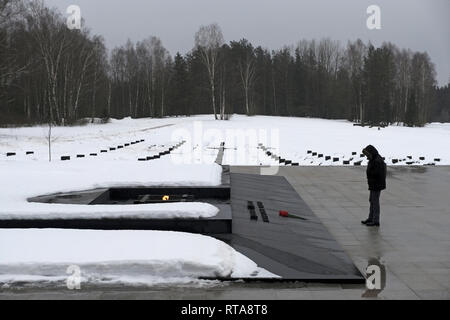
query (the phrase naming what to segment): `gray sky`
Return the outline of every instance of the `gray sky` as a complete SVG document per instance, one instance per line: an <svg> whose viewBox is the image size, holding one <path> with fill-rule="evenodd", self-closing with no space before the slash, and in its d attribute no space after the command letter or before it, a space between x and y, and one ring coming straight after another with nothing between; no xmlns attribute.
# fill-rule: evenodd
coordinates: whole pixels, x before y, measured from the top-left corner
<svg viewBox="0 0 450 320"><path fill-rule="evenodd" d="M385 41L390 41L402 48L409 48L415 51L427 51L435 64L440 86L449 82L450 74L450 0L44 0L48 5L59 8L63 13L70 4L79 5L87 26L95 33L103 36L109 48L124 44L128 38L134 41L139 41L151 35L159 36L167 49L173 54L179 51L184 54L193 48L194 36L200 25L216 22L221 26L226 41L237 40L246 38L254 44L276 50L284 45L295 44L298 40L328 37L334 40L339 40L344 44L349 40L360 38L378 45ZM366 8L374 3L381 8L382 30L368 30L366 26L367 15Z"/></svg>

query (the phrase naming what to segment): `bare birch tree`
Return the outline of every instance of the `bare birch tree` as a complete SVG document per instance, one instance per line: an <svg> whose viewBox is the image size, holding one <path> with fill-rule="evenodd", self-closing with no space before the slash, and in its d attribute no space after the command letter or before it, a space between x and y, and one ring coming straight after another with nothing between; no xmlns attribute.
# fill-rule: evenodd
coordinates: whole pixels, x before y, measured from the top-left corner
<svg viewBox="0 0 450 320"><path fill-rule="evenodd" d="M209 82L211 93L211 100L213 112L216 120L218 120L216 106L215 87L217 64L218 66L218 58L220 49L224 42L223 34L218 24L214 23L207 26L201 26L199 30L195 35L195 43L196 49L200 51L203 63L207 69Z"/></svg>
<svg viewBox="0 0 450 320"><path fill-rule="evenodd" d="M238 61L238 67L241 81L244 93L245 103L245 107L247 115L251 115L250 104L250 91L253 86L255 79L255 63L256 59L253 47L246 39L240 41L239 45L243 51L239 56Z"/></svg>

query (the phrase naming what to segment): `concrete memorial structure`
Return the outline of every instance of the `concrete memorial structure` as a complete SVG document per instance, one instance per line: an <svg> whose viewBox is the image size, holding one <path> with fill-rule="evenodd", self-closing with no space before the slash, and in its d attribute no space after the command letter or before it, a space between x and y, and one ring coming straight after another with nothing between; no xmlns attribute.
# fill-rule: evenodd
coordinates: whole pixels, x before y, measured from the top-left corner
<svg viewBox="0 0 450 320"><path fill-rule="evenodd" d="M154 203L202 202L211 204L219 209L218 215L207 218L171 218L157 219L137 217L129 218L99 218L95 217L79 219L73 217L66 219L25 219L0 221L0 228L64 228L68 229L135 230L162 230L198 233L212 236L227 243L254 261L261 267L281 277L276 279L271 278L266 280L287 281L297 280L302 281L352 283L363 283L364 278L344 251L308 206L292 187L284 177L234 173L230 174L229 166L223 166L221 185L210 187L126 187L93 190L41 196L29 199L32 202L63 204L108 205L134 205Z"/></svg>

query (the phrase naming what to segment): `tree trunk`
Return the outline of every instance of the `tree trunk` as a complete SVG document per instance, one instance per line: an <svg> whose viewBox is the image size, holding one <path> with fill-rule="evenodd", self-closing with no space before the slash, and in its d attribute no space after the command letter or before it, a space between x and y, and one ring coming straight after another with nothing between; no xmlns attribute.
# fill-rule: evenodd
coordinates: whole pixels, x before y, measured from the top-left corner
<svg viewBox="0 0 450 320"><path fill-rule="evenodd" d="M111 87L111 82L112 81L108 80L108 92L107 109L107 117L110 117L111 115L111 90L112 92Z"/></svg>
<svg viewBox="0 0 450 320"><path fill-rule="evenodd" d="M212 105L215 118L215 120L218 120L216 109L215 94L215 89L214 78L210 79L211 87L211 91Z"/></svg>
<svg viewBox="0 0 450 320"><path fill-rule="evenodd" d="M93 90L92 102L92 106L91 115L92 120L94 119L96 111L96 92L97 74L97 63L95 63L94 70Z"/></svg>

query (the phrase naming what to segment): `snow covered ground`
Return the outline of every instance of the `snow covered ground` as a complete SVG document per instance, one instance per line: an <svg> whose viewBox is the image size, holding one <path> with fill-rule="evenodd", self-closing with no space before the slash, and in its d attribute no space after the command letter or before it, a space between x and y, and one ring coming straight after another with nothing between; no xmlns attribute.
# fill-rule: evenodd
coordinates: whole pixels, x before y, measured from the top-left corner
<svg viewBox="0 0 450 320"><path fill-rule="evenodd" d="M389 165L450 165L450 124L431 124L423 128L388 127L382 128L356 127L346 121L298 118L233 116L230 121L215 121L211 115L183 118L113 120L107 124L94 124L78 127L53 127L52 144L52 163L48 160L47 127L0 128L0 219L20 218L109 217L209 217L217 214L217 207L204 203L160 204L117 206L90 206L29 203L28 198L48 194L120 186L191 185L214 186L220 184L221 168L215 162L221 142L225 142L224 164L239 165L286 165L266 154L269 152L299 165L321 166L367 164L366 159L360 157L361 150L369 144L375 145ZM108 279L112 281L146 282L151 283L164 281L189 282L200 276L221 275L268 276L253 263L219 241L208 237L167 232L136 231L0 230L0 283L8 283L16 279L42 280L41 275L56 280L66 277L61 265L81 263L91 279ZM164 155L159 159L144 161L178 144L187 141L169 155ZM70 156L70 161L61 161L61 156ZM133 270L138 270L138 276L134 279Z"/></svg>
<svg viewBox="0 0 450 320"><path fill-rule="evenodd" d="M225 164L242 165L273 165L278 163L266 155L257 145L261 143L283 158L289 159L302 165L344 165L343 160L350 160L349 166L361 160L364 166L366 159L360 159L361 150L369 144L374 145L387 160L388 165L405 165L410 162L415 165L431 164L450 165L450 150L447 146L450 140L450 124L432 123L423 128L413 128L394 126L384 128L354 127L351 122L343 120L333 120L255 116L251 117L236 115L229 121L215 121L212 115L168 118L162 119L134 119L114 120L107 124L95 124L79 127L61 127L53 128L52 156L54 161L60 161L60 156L71 156L71 161L98 163L121 160L128 161L136 161L140 158L153 155L183 140L188 142L171 156L173 164L184 163L213 163L217 154L217 149L222 141L226 141ZM40 127L0 129L0 162L31 162L48 161L47 127ZM110 151L110 147L116 147L145 138L145 142ZM338 157L340 161L325 160L325 156ZM85 158L76 159L77 154L84 154ZM17 153L13 156L7 157L8 152ZM33 151L34 154L26 155L26 151ZM392 163L392 159L398 159L399 163ZM96 157L90 156L91 153L97 153ZM152 165L161 160L151 161ZM318 154L308 154L308 150ZM107 153L100 152L108 149Z"/></svg>
<svg viewBox="0 0 450 320"><path fill-rule="evenodd" d="M81 276L81 286L85 283L94 284L127 282L151 285L166 283L182 284L189 281L199 284L194 279L205 277L231 277L235 278L272 277L276 276L259 267L253 262L226 244L213 238L195 234L154 231L108 231L47 229L43 230L0 230L0 288L22 281L28 282L33 281L65 281L70 275Z"/></svg>

